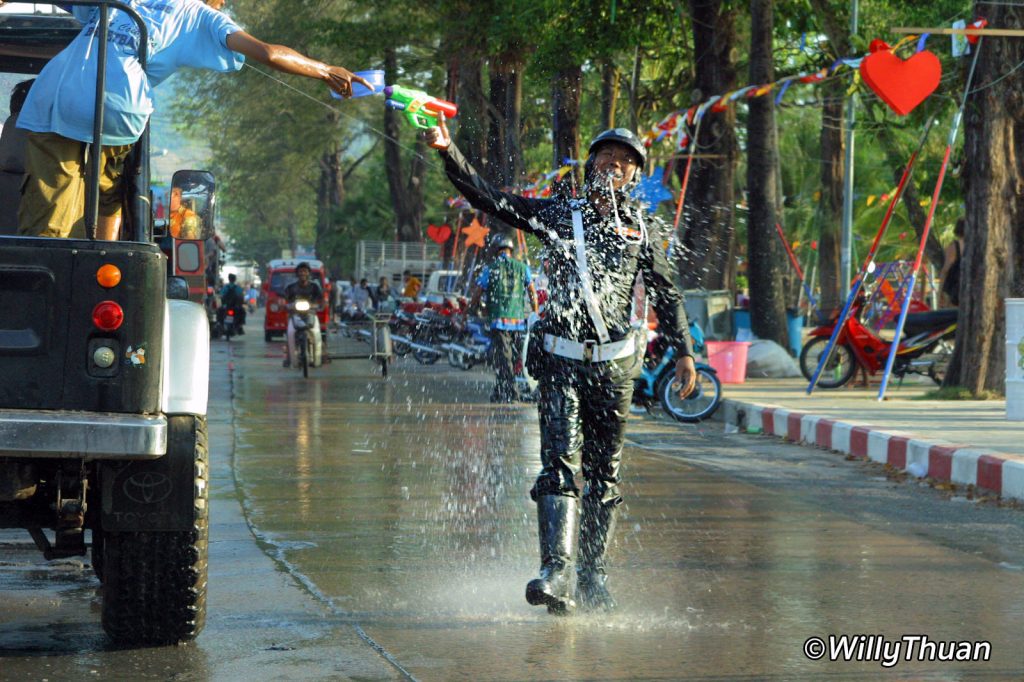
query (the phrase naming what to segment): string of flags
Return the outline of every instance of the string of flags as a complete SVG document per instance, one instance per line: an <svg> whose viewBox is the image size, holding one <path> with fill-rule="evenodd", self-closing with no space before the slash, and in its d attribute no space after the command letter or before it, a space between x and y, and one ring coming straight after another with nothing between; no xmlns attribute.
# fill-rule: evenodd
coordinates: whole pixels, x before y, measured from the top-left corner
<svg viewBox="0 0 1024 682"><path fill-rule="evenodd" d="M676 150L688 149L691 141L689 131L705 114L722 112L737 102L773 94L778 105L794 84L817 84L847 68L853 74L853 81L848 89L848 95L856 90L862 79L877 95L899 115L906 115L937 88L941 74L941 67L936 56L924 47L929 34L906 36L891 47L879 39L871 43L868 55L837 59L828 67L812 72L802 72L765 84L751 84L710 98L703 102L669 114L653 125L643 135L644 143L649 146L667 139L673 140ZM971 45L976 44L978 36L954 35L952 53L955 58L968 53ZM917 43L915 54L907 60L900 59L895 52L916 39ZM984 28L988 22L980 18L970 24L969 28ZM955 29L969 26L963 21L953 23ZM805 50L806 39L801 38L801 49Z"/></svg>
<svg viewBox="0 0 1024 682"><path fill-rule="evenodd" d="M664 141L672 141L675 150L688 150L691 143L691 132L706 114L723 112L738 102L773 95L779 105L793 85L819 83L845 70L854 77L846 92L851 95L863 81L897 115L906 116L938 87L941 77L941 64L935 54L925 49L929 33L919 35L908 35L891 46L880 40L873 40L866 56L838 58L827 68L788 76L769 83L748 85L711 97L703 102L668 114L642 134L643 143L649 147ZM532 183L516 190L524 197L546 198L550 196L553 184L563 179L580 161L567 158L563 165L544 174ZM663 168L656 168L652 175L642 178L636 193L653 212L659 202L674 198L667 187ZM969 53L979 36L954 35L952 39L952 53L955 58ZM472 207L464 197L457 196L446 199L448 208L466 211ZM989 22L980 18L972 22L959 21L952 24L953 28L985 28ZM895 52L916 40L915 54L905 60L898 57ZM868 195L866 204L869 208L879 199L887 201L892 192L879 195ZM801 50L806 52L806 36L801 36ZM931 199L923 198L920 205L928 206Z"/></svg>

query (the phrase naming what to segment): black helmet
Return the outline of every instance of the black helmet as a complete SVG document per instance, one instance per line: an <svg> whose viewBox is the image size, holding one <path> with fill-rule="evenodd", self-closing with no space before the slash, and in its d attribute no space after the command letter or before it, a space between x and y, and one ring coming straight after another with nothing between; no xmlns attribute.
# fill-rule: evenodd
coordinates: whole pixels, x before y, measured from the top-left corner
<svg viewBox="0 0 1024 682"><path fill-rule="evenodd" d="M514 250L515 246L515 242L511 234L507 233L498 233L494 239L493 244L493 248L495 252L499 252L504 249L510 249Z"/></svg>
<svg viewBox="0 0 1024 682"><path fill-rule="evenodd" d="M642 170L646 164L647 156L647 152L646 148L640 139L634 132L627 128L620 128L607 129L592 140L588 150L588 157L592 157L597 149L603 144L613 142L622 144L627 146L637 153L640 159L638 170Z"/></svg>

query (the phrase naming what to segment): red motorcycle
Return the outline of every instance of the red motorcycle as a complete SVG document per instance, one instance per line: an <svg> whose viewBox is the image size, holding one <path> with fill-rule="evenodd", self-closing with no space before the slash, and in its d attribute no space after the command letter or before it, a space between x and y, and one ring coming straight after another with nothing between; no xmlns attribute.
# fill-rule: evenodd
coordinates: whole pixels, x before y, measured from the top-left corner
<svg viewBox="0 0 1024 682"><path fill-rule="evenodd" d="M942 383L952 351L957 323L958 309L953 308L924 312L908 313L891 374L901 380L908 374L928 375L937 385ZM822 371L816 386L824 388L838 388L849 382L859 367L868 375L874 375L885 367L892 343L863 324L861 318L865 299L859 298L855 303L847 321L837 338L829 363ZM814 329L800 354L800 367L804 376L811 381L835 328L839 315L837 311L829 322Z"/></svg>

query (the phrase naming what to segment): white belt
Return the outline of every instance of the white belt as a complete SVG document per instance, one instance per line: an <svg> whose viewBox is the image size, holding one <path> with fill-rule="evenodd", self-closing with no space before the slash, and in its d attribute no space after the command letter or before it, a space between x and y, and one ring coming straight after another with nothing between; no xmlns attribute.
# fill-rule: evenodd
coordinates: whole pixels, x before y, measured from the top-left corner
<svg viewBox="0 0 1024 682"><path fill-rule="evenodd" d="M543 338L543 347L545 351L562 357L589 362L603 362L619 359L632 355L635 350L635 341L632 335L622 340L605 344L599 344L595 341L580 342L551 335L546 333Z"/></svg>

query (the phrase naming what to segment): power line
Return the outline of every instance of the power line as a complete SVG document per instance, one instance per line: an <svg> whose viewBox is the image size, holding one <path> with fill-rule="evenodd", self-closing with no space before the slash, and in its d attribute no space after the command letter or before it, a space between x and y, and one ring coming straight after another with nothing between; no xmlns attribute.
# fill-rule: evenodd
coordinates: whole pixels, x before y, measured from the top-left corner
<svg viewBox="0 0 1024 682"><path fill-rule="evenodd" d="M272 74L246 63L245 66L273 81L341 116L347 118L360 124L366 129L393 143L397 146L408 151L428 165L443 170L443 166L434 159L429 159L415 149L402 144L399 140L365 122L365 120L347 113L340 109L297 88L286 81L278 78Z"/></svg>

